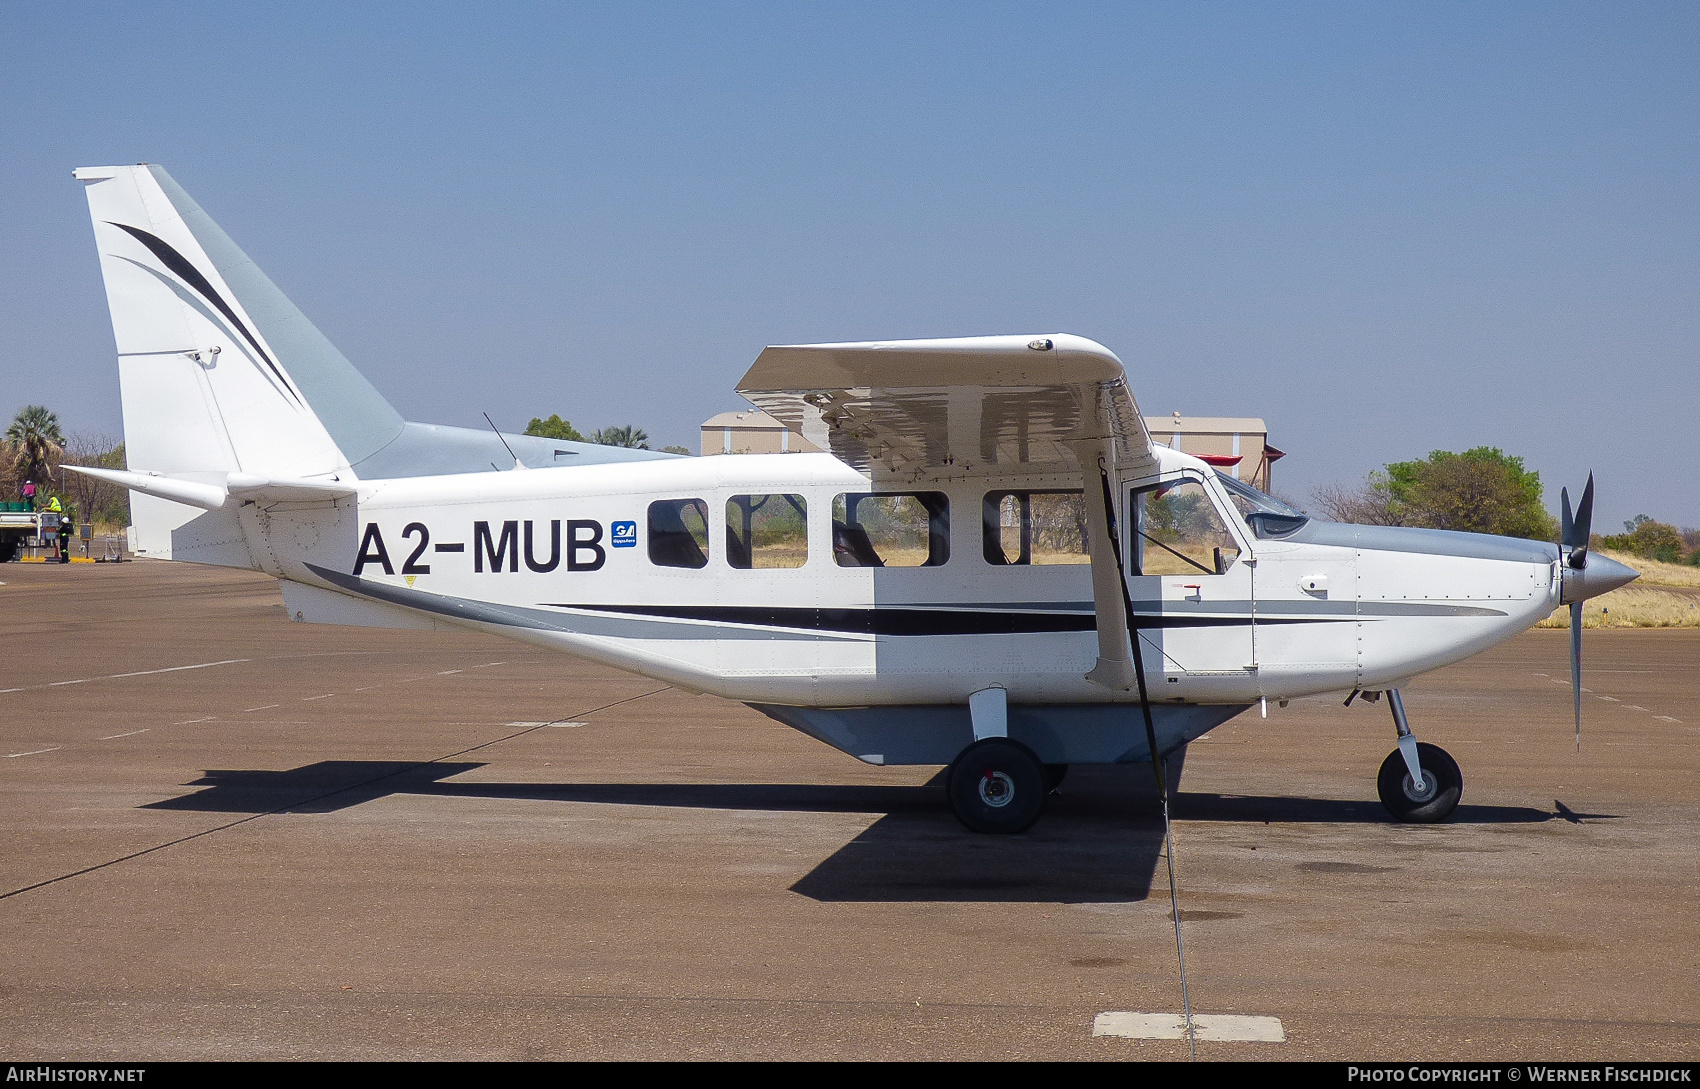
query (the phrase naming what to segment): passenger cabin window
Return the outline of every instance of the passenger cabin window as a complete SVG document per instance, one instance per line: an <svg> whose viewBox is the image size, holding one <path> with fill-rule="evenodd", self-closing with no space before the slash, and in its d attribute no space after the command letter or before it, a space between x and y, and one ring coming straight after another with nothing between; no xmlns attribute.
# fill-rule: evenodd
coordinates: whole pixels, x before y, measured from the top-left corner
<svg viewBox="0 0 1700 1089"><path fill-rule="evenodd" d="M841 494L834 499L832 511L832 535L834 560L841 567L914 567L943 565L949 558L948 499L942 492Z"/></svg>
<svg viewBox="0 0 1700 1089"><path fill-rule="evenodd" d="M702 499L673 499L653 502L648 509L648 552L651 562L659 566L690 568L704 568L708 561L708 546L707 505Z"/></svg>
<svg viewBox="0 0 1700 1089"><path fill-rule="evenodd" d="M807 559L807 506L802 496L787 494L739 495L728 500L726 508L726 544L728 565L740 569L777 569L802 567Z"/></svg>
<svg viewBox="0 0 1700 1089"><path fill-rule="evenodd" d="M1061 565L1090 563L1086 517L1082 491L1001 491L986 494L984 501L984 558L992 565Z"/></svg>
<svg viewBox="0 0 1700 1089"><path fill-rule="evenodd" d="M1138 490L1133 493L1134 519L1130 552L1133 557L1132 573L1148 575L1224 574L1238 557L1239 547L1208 494L1197 480L1183 480Z"/></svg>

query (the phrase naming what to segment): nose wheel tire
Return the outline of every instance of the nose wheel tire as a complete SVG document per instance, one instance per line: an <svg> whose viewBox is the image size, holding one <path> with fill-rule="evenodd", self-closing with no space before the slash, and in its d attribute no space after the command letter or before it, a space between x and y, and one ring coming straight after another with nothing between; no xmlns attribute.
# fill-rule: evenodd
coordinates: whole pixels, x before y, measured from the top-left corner
<svg viewBox="0 0 1700 1089"><path fill-rule="evenodd" d="M947 791L953 813L966 827L975 832L1005 834L1019 833L1030 827L1039 817L1049 787L1044 767L1024 745L1001 738L991 738L975 743L964 750L950 767L947 777Z"/></svg>
<svg viewBox="0 0 1700 1089"><path fill-rule="evenodd" d="M1462 777L1458 765L1446 751L1435 745L1419 742L1417 746L1419 765L1423 773L1423 781L1420 785L1413 781L1401 752L1396 748L1381 765L1377 781L1378 792L1383 805L1396 820L1411 823L1437 823L1446 819L1457 806L1461 797Z"/></svg>

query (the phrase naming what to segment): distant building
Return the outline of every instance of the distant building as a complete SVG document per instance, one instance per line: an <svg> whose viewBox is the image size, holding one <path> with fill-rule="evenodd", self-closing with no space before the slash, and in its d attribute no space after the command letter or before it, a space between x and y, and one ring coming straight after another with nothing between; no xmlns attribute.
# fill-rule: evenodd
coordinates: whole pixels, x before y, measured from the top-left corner
<svg viewBox="0 0 1700 1089"><path fill-rule="evenodd" d="M1270 491L1272 463L1285 453L1269 444L1266 423L1258 418L1184 417L1176 412L1170 417L1146 416L1146 424L1154 441L1200 458L1208 463L1265 492Z"/></svg>
<svg viewBox="0 0 1700 1089"><path fill-rule="evenodd" d="M746 411L726 412L715 416L701 424L701 455L720 454L818 452L819 448L798 434L789 430L778 420L759 410L751 409Z"/></svg>
<svg viewBox="0 0 1700 1089"><path fill-rule="evenodd" d="M1269 491L1272 464L1285 453L1268 444L1266 424L1260 418L1185 417L1176 412L1170 417L1146 417L1146 422L1154 440L1193 455L1262 490ZM702 455L760 453L813 452L820 449L763 411L751 410L720 413L701 425L701 451Z"/></svg>

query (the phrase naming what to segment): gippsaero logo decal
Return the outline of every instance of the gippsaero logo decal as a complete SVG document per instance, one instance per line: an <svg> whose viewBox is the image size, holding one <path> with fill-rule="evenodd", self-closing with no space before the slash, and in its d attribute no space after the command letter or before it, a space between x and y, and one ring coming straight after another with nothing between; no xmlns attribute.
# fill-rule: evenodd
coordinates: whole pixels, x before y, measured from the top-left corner
<svg viewBox="0 0 1700 1089"><path fill-rule="evenodd" d="M610 524L611 543L614 548L635 547L637 540L637 523L633 521L617 521Z"/></svg>

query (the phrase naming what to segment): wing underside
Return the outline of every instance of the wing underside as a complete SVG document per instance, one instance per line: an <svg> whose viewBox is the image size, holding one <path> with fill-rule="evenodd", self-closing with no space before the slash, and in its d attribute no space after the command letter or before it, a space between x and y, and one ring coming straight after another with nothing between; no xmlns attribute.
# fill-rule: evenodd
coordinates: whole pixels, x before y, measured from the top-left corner
<svg viewBox="0 0 1700 1089"><path fill-rule="evenodd" d="M1118 358L1105 347L1083 337L1055 334L767 347L741 381L737 392L805 438L869 476L984 473L995 471L1077 471L1071 444L1106 439L1119 469L1135 469L1153 463L1151 442Z"/></svg>

